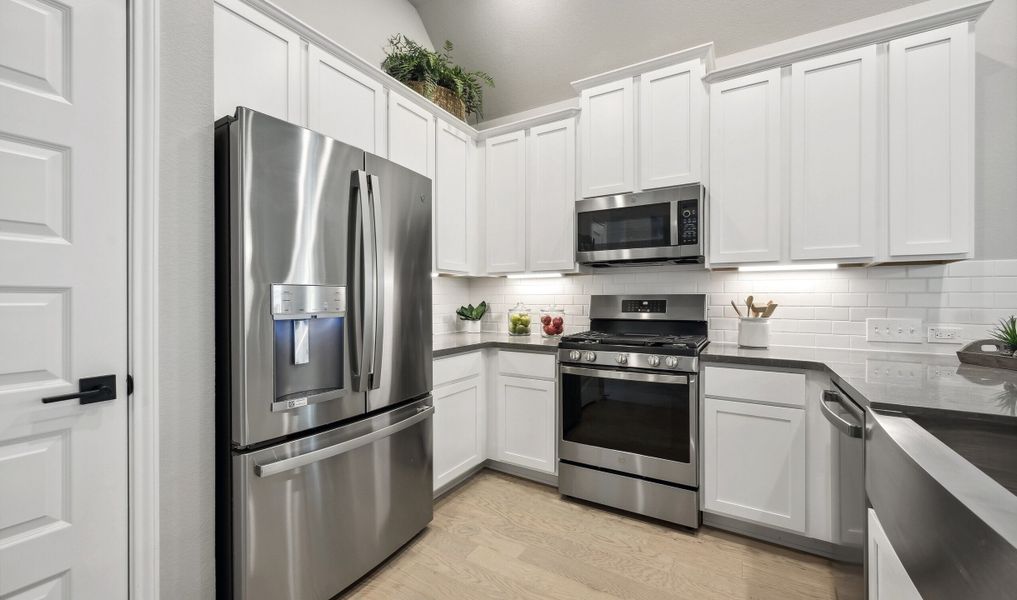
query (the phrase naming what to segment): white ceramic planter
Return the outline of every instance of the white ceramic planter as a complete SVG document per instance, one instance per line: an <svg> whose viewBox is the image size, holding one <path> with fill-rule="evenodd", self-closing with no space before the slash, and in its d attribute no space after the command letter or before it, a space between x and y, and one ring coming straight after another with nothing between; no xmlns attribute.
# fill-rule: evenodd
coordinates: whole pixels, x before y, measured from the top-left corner
<svg viewBox="0 0 1017 600"><path fill-rule="evenodd" d="M459 319L460 328L460 332L475 334L480 334L482 330L481 326L482 322L479 320L471 320Z"/></svg>
<svg viewBox="0 0 1017 600"><path fill-rule="evenodd" d="M738 342L739 346L747 348L767 348L769 343L770 318L746 317L740 318L739 327Z"/></svg>

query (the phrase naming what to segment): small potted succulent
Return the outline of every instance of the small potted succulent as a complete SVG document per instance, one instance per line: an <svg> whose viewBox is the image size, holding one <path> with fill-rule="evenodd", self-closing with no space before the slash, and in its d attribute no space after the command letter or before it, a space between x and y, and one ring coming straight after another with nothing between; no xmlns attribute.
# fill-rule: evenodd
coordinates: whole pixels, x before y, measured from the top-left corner
<svg viewBox="0 0 1017 600"><path fill-rule="evenodd" d="M1002 351L1007 352L1013 357L1017 351L1017 316L1012 315L1008 318L1002 319L991 334L992 338L1000 344Z"/></svg>
<svg viewBox="0 0 1017 600"><path fill-rule="evenodd" d="M487 306L486 301L483 301L475 307L471 304L465 306L461 306L456 312L460 320L463 332L481 334L481 320L487 310Z"/></svg>
<svg viewBox="0 0 1017 600"><path fill-rule="evenodd" d="M991 339L977 340L970 343L956 353L962 363L982 366L1017 370L1017 316L1011 316L1000 320L994 330L990 332Z"/></svg>

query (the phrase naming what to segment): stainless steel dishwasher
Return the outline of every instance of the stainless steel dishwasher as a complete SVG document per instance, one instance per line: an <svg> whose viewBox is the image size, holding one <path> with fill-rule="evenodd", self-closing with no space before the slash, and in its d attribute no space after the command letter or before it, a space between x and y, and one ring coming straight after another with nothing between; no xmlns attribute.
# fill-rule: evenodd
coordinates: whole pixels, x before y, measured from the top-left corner
<svg viewBox="0 0 1017 600"><path fill-rule="evenodd" d="M834 490L834 518L833 541L838 546L837 557L852 562L862 562L866 534L865 477L865 411L835 384L832 389L824 391L820 404L821 412L836 432L832 439L836 470L833 480Z"/></svg>

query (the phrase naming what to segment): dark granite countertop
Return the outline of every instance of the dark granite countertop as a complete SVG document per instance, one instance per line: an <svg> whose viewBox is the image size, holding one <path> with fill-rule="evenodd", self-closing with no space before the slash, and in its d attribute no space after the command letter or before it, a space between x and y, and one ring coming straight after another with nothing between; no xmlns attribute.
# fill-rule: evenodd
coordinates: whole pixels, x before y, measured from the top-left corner
<svg viewBox="0 0 1017 600"><path fill-rule="evenodd" d="M556 353L558 348L558 338L545 338L538 334L533 334L526 336L512 336L506 333L482 333L478 334L460 333L452 334L442 334L433 336L432 350L434 358L438 358L485 348L502 348L521 351L533 352Z"/></svg>

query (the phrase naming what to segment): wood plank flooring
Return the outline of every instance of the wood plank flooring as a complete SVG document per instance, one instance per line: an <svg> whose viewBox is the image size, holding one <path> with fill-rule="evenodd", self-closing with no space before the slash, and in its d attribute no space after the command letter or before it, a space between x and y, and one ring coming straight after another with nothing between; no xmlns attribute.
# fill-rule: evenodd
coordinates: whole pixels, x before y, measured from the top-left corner
<svg viewBox="0 0 1017 600"><path fill-rule="evenodd" d="M604 600L621 598L643 600L861 600L861 569L708 528L692 533L559 497L556 489L486 470L436 503L433 522L423 533L344 595L343 600L387 599L511 599Z"/></svg>

